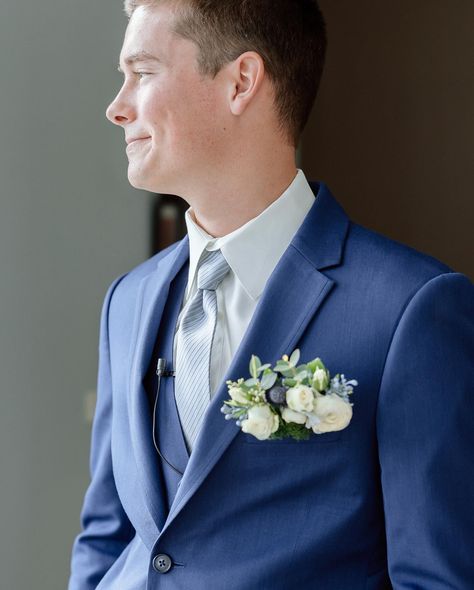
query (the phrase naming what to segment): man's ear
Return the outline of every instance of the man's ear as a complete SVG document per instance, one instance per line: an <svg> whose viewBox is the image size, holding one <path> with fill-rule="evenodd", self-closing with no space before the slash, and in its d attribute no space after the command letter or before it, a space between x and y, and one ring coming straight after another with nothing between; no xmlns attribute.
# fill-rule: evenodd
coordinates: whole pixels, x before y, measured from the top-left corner
<svg viewBox="0 0 474 590"><path fill-rule="evenodd" d="M248 51L243 53L235 60L230 64L228 72L229 76L229 88L228 98L231 111L235 115L240 115L254 98L261 87L263 82L265 71L263 60L259 54L253 51Z"/></svg>

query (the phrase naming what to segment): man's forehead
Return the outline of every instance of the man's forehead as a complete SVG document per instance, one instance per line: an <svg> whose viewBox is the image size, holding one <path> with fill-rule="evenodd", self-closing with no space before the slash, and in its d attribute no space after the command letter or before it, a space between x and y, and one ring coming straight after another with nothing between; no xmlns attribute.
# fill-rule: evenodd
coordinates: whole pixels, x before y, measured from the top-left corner
<svg viewBox="0 0 474 590"><path fill-rule="evenodd" d="M127 27L120 56L120 62L129 65L137 61L145 61L149 60L162 61L164 55L172 43L177 40L170 30L170 26L172 21L165 12L164 16L159 9L154 9L146 12L140 9L148 7L139 6L132 15Z"/></svg>
<svg viewBox="0 0 474 590"><path fill-rule="evenodd" d="M157 5L153 6L143 5L138 6L131 16L128 23L125 34L125 42L128 37L133 37L137 36L142 37L152 37L158 34L162 35L166 33L170 34L177 15L169 9L166 5Z"/></svg>

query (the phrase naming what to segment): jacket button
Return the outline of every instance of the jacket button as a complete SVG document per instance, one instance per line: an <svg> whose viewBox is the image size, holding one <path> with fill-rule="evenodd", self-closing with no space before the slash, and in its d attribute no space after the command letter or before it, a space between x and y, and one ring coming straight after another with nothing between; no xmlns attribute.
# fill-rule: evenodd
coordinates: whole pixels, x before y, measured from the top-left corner
<svg viewBox="0 0 474 590"><path fill-rule="evenodd" d="M171 569L172 565L172 561L168 554L159 554L154 557L153 562L152 562L154 570L160 573L166 573Z"/></svg>

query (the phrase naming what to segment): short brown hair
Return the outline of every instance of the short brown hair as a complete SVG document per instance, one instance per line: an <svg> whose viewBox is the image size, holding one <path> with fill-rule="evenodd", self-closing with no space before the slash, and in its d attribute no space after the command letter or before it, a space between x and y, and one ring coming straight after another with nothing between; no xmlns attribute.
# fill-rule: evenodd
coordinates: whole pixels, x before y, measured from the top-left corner
<svg viewBox="0 0 474 590"><path fill-rule="evenodd" d="M199 49L198 66L201 75L214 77L224 65L234 60L245 51L254 50L261 56L275 93L275 106L281 130L295 147L306 124L316 97L323 69L327 43L325 22L316 0L124 0L125 12L129 18L137 6L164 3L177 6L179 15L173 27L174 33L195 43Z"/></svg>

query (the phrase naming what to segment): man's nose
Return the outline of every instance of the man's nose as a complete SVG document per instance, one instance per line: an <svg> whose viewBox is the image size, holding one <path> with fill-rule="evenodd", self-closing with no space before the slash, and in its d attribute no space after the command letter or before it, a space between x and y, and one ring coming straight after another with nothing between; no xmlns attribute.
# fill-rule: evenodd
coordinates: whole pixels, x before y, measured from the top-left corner
<svg viewBox="0 0 474 590"><path fill-rule="evenodd" d="M106 110L106 116L108 120L117 125L121 126L132 120L134 116L132 106L126 102L121 92L119 92L115 98L110 104Z"/></svg>

